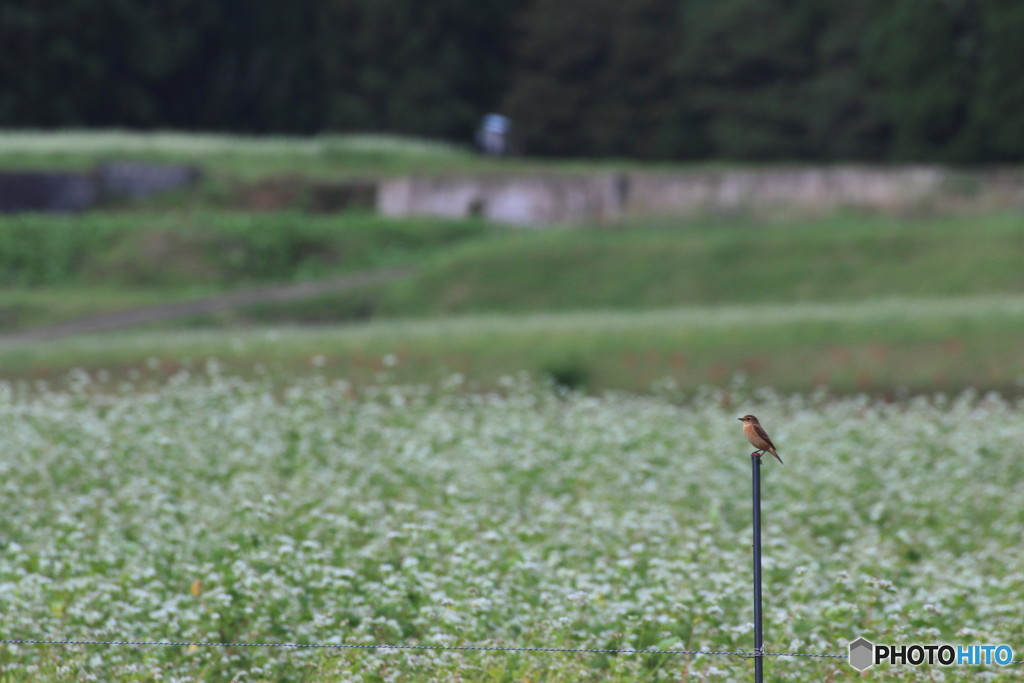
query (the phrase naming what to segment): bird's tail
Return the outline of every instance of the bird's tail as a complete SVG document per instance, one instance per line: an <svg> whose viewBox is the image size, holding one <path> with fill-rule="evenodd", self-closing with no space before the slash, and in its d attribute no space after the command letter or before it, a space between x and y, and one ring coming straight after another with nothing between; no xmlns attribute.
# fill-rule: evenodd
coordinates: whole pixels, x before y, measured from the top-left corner
<svg viewBox="0 0 1024 683"><path fill-rule="evenodd" d="M775 458L781 463L779 464L784 464L781 458L778 454L773 448L771 451L770 451Z"/></svg>

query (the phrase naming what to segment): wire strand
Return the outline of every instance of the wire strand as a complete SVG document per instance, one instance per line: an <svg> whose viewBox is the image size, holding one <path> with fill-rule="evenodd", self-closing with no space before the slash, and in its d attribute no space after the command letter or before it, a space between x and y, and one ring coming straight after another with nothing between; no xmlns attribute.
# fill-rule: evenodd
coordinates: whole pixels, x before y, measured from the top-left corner
<svg viewBox="0 0 1024 683"><path fill-rule="evenodd" d="M750 658L758 656L775 657L843 658L847 655L827 654L763 652L759 654L749 651L678 650L589 648L521 647L487 646L394 645L380 644L289 643L188 641L139 641L117 640L58 640L36 639L0 639L0 644L14 645L25 644L66 645L147 646L248 647L311 649L392 649L425 650L488 651L513 651L536 652L573 653L698 655L726 655Z"/></svg>
<svg viewBox="0 0 1024 683"><path fill-rule="evenodd" d="M303 649L368 649L478 651L573 653L636 654L693 655L719 655L745 658L764 657L798 657L826 659L830 658L847 659L847 654L830 654L771 652L758 653L750 651L682 650L591 648L526 647L503 646L455 646L421 645L358 644L238 642L190 641L67 640L33 639L0 639L0 644L13 645L31 644L46 645L90 645L123 646L231 647ZM1024 664L1024 660L1013 660L1006 665Z"/></svg>

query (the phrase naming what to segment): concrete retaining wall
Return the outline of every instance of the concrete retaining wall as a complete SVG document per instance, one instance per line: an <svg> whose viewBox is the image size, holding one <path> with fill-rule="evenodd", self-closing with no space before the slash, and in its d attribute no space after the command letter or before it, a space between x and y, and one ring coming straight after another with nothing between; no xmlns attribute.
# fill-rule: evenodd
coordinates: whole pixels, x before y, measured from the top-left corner
<svg viewBox="0 0 1024 683"><path fill-rule="evenodd" d="M569 174L533 174L437 176L310 182L299 176L265 180L240 187L238 200L244 208L271 210L297 207L316 212L334 212L356 207L373 209L386 216L482 217L495 222L531 227L559 224L613 224L625 218L652 216L679 216L728 211L755 211L775 207L816 212L845 206L897 213L930 205L943 210L1024 209L1024 171L1016 169L961 170L930 166L876 167L851 165L828 167L767 167L755 169ZM0 172L0 211L78 211L106 198L141 197L194 184L201 174L197 166L119 162L102 165L87 173Z"/></svg>
<svg viewBox="0 0 1024 683"><path fill-rule="evenodd" d="M177 164L158 164L139 162L107 162L98 166L95 172L96 180L104 196L117 197L141 198L190 186L199 180L201 173L197 166Z"/></svg>
<svg viewBox="0 0 1024 683"><path fill-rule="evenodd" d="M899 209L937 192L942 187L945 171L932 167L912 167L897 169L838 167L824 168L772 169L763 171L743 170L664 175L651 173L631 174L627 211L640 214L672 214L788 206L816 209L846 206L880 209Z"/></svg>
<svg viewBox="0 0 1024 683"><path fill-rule="evenodd" d="M103 199L140 198L194 184L201 175L198 167L174 164L155 164L136 162L114 162L101 165L91 172L0 171L0 212L77 212L91 207Z"/></svg>
<svg viewBox="0 0 1024 683"><path fill-rule="evenodd" d="M625 217L688 215L704 212L754 210L775 207L811 210L851 207L882 211L906 211L929 203L946 207L1024 208L1024 173L1016 170L962 171L929 166L882 167L838 166L834 167L780 167L751 170L694 171L671 173L639 172L549 176L502 176L408 177L379 182L376 207L381 214L392 216L421 215L456 217L479 215L494 221L525 226L584 223L613 223Z"/></svg>
<svg viewBox="0 0 1024 683"><path fill-rule="evenodd" d="M625 203L623 177L615 174L596 174L576 176L544 176L412 177L380 181L377 194L377 209L381 214L389 216L419 215L453 217L480 216L492 221L527 226L537 226L560 223L609 222L619 219Z"/></svg>
<svg viewBox="0 0 1024 683"><path fill-rule="evenodd" d="M79 211L93 204L97 198L97 189L91 179L85 174L66 172L25 171L27 172L0 172L0 212L72 212Z"/></svg>

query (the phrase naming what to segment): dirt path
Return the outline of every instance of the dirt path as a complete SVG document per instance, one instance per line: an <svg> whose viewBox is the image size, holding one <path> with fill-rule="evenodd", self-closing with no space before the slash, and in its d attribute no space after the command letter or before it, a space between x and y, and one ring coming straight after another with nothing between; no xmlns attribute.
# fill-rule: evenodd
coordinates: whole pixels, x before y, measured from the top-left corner
<svg viewBox="0 0 1024 683"><path fill-rule="evenodd" d="M368 285L394 281L412 273L412 269L407 267L391 268L361 272L320 281L262 287L193 300L117 311L0 335L0 342L32 342L52 340L79 334L103 331L139 325L199 314L218 312L257 303L291 301L329 293L349 290Z"/></svg>

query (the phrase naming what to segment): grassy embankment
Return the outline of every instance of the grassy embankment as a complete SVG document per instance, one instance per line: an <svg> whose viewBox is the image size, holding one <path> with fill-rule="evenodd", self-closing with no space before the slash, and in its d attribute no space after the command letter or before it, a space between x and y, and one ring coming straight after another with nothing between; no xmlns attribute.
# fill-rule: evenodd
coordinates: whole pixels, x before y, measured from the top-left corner
<svg viewBox="0 0 1024 683"><path fill-rule="evenodd" d="M169 215L136 212L65 217L23 216L0 219L0 280L6 287L0 306L10 329L74 316L73 302L80 301L79 315L117 307L107 293L130 300L168 300L248 286L299 281L393 264L415 264L417 276L391 286L353 294L324 295L303 305L261 306L234 316L210 319L205 322L342 322L354 298L370 306L377 317L419 317L471 313L520 313L546 311L627 310L732 304L848 301L1024 292L1024 272L1017 257L1024 247L1024 221L1010 215L906 219L846 215L775 223L746 218L693 220L669 227L634 226L618 229L567 229L539 232L490 227L475 221L415 219L391 220L363 214L312 216L299 213L245 214L225 212L192 212ZM12 309L18 303L35 301L40 307L20 322ZM93 303L87 302L90 289L97 293ZM44 308L50 300L58 310Z"/></svg>
<svg viewBox="0 0 1024 683"><path fill-rule="evenodd" d="M380 265L414 264L420 271L413 279L366 290L185 320L178 326L267 325L379 318L366 327L285 331L265 348L266 329L169 334L168 327L25 347L6 343L0 350L0 377L57 377L73 366L127 370L156 355L175 368L185 356L225 355L243 369L268 360L287 369L310 366L311 358L340 374L372 375L384 356L396 355L399 371L414 379L457 369L489 382L497 374L519 369L552 374L568 384L641 389L655 378L671 375L683 383L722 382L739 368L758 382L796 389L822 383L838 389L955 389L969 385L1012 388L1023 370L1018 350L1024 331L1016 306L1024 284L1017 256L1024 245L1024 222L1011 216L903 220L849 216L775 223L739 217L605 231L584 230L524 234L454 221L388 221L356 215L317 217L298 213L250 215L187 208L223 204L223 197L178 203L155 199L162 212L121 210L69 218L16 217L0 220L0 326L7 331L128 307L176 301L249 286L313 279ZM200 194L224 192L227 183L293 174L314 178L346 178L404 173L577 171L642 167L632 162L559 162L479 159L464 147L376 136L267 137L77 132L62 134L11 131L0 135L0 167L87 168L103 159L140 159L200 163L209 173ZM472 316L454 322L392 323L389 319L438 318L453 314ZM829 320L818 317L826 303Z"/></svg>
<svg viewBox="0 0 1024 683"><path fill-rule="evenodd" d="M1024 293L1024 273L1019 256L1024 252L1024 218L1007 215L906 219L846 215L774 223L749 219L711 219L655 229L506 234L448 251L430 263L417 278L397 286L381 299L381 311L395 315L595 309L630 309L690 305L744 304L873 300L891 297L934 297L1016 292Z"/></svg>
<svg viewBox="0 0 1024 683"><path fill-rule="evenodd" d="M260 214L203 211L172 213L138 212L116 213L93 212L79 216L19 215L0 219L0 331L10 331L143 305L179 301L247 287L310 280L374 268L421 262L427 255L485 234L492 229L478 221L422 220L392 221L365 214L311 216L295 212ZM354 300L352 309L339 310L336 304L321 313L334 318L365 315Z"/></svg>
<svg viewBox="0 0 1024 683"><path fill-rule="evenodd" d="M1024 366L1019 351L1024 332L1024 299L1007 295L975 298L686 309L665 311L478 316L420 321L382 321L351 327L281 327L240 330L141 331L83 337L31 345L0 345L0 367L6 377L55 378L73 367L104 369L121 378L139 371L157 377L178 372L183 366L200 367L204 358L217 357L232 371L290 374L308 372L346 377L360 384L374 381L382 371L402 381L431 381L456 371L488 387L503 375L523 370L548 374L564 384L600 389L646 390L657 380L672 376L684 387L724 384L739 370L758 385L796 391L822 385L840 392L864 391L890 393L904 387L912 391L956 391L969 386L1017 391Z"/></svg>
<svg viewBox="0 0 1024 683"><path fill-rule="evenodd" d="M642 389L668 375L686 386L725 382L737 370L758 384L796 390L822 384L838 391L955 390L970 386L1017 390L1024 366L1019 350L1024 334L1024 279L1016 257L1024 243L1024 224L1013 216L953 219L909 220L845 217L803 223L707 222L673 228L485 234L481 225L459 232L458 223L425 231L467 241L446 250L431 238L429 250L403 252L403 258L422 264L420 275L387 287L282 306L265 305L239 315L190 321L190 325L226 321L273 322L330 319L332 313L373 310L379 321L350 328L214 330L175 334L165 329L0 349L0 366L6 376L54 376L75 365L126 371L153 363L165 369L179 368L183 359L216 356L244 372L260 364L283 371L314 370L369 381L394 358L393 374L414 382L457 371L486 383L519 369L552 375L566 384L600 388ZM382 221L366 234L415 229ZM294 279L302 271L283 269L275 275Z"/></svg>
<svg viewBox="0 0 1024 683"><path fill-rule="evenodd" d="M300 175L315 178L343 179L422 173L436 174L470 172L587 172L636 168L678 168L682 166L625 160L539 160L535 158L494 159L478 156L468 144L461 146L445 142L386 135L362 134L331 134L309 137L275 136L242 136L219 134L173 133L136 133L124 131L0 131L0 168L85 170L104 160L127 160L199 164L214 179L227 177L252 180L274 176Z"/></svg>

